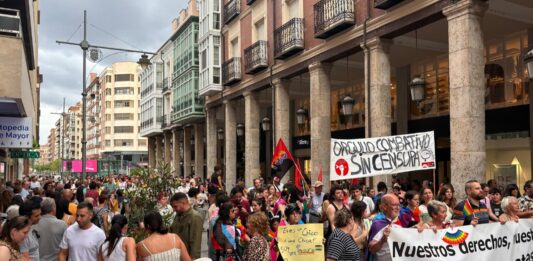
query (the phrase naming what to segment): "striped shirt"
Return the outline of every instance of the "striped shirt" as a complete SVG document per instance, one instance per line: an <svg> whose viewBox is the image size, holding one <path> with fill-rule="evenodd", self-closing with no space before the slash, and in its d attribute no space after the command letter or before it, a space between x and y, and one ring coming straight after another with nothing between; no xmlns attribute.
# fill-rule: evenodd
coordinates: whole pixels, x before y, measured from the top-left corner
<svg viewBox="0 0 533 261"><path fill-rule="evenodd" d="M360 260L360 250L351 236L340 229L336 228L333 232L329 238L328 242L327 251L327 257L337 261L356 261Z"/></svg>

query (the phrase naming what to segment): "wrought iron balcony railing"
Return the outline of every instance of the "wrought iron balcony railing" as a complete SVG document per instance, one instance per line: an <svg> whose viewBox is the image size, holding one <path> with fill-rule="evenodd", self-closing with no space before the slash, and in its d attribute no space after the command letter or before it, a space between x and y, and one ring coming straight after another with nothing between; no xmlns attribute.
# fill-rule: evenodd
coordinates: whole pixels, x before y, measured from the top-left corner
<svg viewBox="0 0 533 261"><path fill-rule="evenodd" d="M231 0L225 4L224 7L223 15L224 17L224 23L227 24L232 20L239 15L240 11L240 0Z"/></svg>
<svg viewBox="0 0 533 261"><path fill-rule="evenodd" d="M324 39L342 30L355 24L355 7L354 0L321 0L314 5L314 23L315 37L318 38Z"/></svg>
<svg viewBox="0 0 533 261"><path fill-rule="evenodd" d="M239 57L234 57L230 59L223 63L222 68L222 74L223 84L226 85L230 85L241 80L241 58Z"/></svg>
<svg viewBox="0 0 533 261"><path fill-rule="evenodd" d="M294 18L289 21L278 28L274 32L274 41L275 45L274 47L275 59L284 59L304 49L304 18Z"/></svg>
<svg viewBox="0 0 533 261"><path fill-rule="evenodd" d="M259 71L268 67L267 43L267 41L259 40L244 50L244 54L245 72L248 74L253 74Z"/></svg>

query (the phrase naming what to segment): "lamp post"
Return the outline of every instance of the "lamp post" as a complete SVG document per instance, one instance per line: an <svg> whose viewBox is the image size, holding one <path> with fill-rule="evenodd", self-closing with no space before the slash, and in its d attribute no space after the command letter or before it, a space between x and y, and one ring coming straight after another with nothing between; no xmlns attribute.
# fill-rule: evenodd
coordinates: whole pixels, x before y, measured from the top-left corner
<svg viewBox="0 0 533 261"><path fill-rule="evenodd" d="M95 45L91 45L87 40L87 13L84 9L83 35L83 39L80 43L76 43L65 41L56 41L56 43L61 44L73 45L78 46L82 49L83 53L83 75L82 82L83 80L82 93L82 119L83 117L82 126L82 178L85 179L86 175L86 142L86 99L87 93L86 84L86 68L87 52L89 48L102 49L122 51L127 52L142 53L141 57L137 63L144 69L151 63L146 54L154 54L156 53L139 50L135 50L112 47Z"/></svg>
<svg viewBox="0 0 533 261"><path fill-rule="evenodd" d="M303 126L305 123L305 122L307 115L307 110L301 108L296 111L296 117L297 123L299 126Z"/></svg>
<svg viewBox="0 0 533 261"><path fill-rule="evenodd" d="M343 112L343 114L345 117L349 117L353 115L353 105L355 104L355 100L350 96L348 95L344 97L341 103Z"/></svg>
<svg viewBox="0 0 533 261"><path fill-rule="evenodd" d="M244 124L240 123L236 125L236 132L238 137L240 137L244 136Z"/></svg>

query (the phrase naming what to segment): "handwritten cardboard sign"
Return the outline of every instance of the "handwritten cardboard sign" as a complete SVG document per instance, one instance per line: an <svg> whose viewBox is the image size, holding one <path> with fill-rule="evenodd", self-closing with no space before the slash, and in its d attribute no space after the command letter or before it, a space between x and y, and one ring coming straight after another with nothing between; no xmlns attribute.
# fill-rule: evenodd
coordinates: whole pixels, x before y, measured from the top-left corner
<svg viewBox="0 0 533 261"><path fill-rule="evenodd" d="M323 224L306 224L304 225L292 225L280 227L278 229L278 246L281 254L285 261L300 261L305 259L305 261L324 261L323 228Z"/></svg>

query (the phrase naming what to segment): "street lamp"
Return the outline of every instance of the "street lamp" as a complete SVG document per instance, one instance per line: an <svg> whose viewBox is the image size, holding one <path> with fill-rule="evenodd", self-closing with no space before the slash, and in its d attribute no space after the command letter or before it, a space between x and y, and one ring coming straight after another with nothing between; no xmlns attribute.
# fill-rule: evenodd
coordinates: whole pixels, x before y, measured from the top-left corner
<svg viewBox="0 0 533 261"><path fill-rule="evenodd" d="M307 115L307 110L301 108L296 111L296 116L297 124L301 126L305 124L305 122Z"/></svg>
<svg viewBox="0 0 533 261"><path fill-rule="evenodd" d="M353 106L355 103L355 101L351 96L347 95L348 96L344 97L341 103L342 105L343 115L348 117L352 115L353 113Z"/></svg>
<svg viewBox="0 0 533 261"><path fill-rule="evenodd" d="M425 82L422 78L418 77L415 77L409 84L410 89L411 93L411 99L418 104L425 98Z"/></svg>
<svg viewBox="0 0 533 261"><path fill-rule="evenodd" d="M242 123L238 123L240 124L237 124L236 129L237 135L238 137L242 137L244 134L244 125Z"/></svg>
<svg viewBox="0 0 533 261"><path fill-rule="evenodd" d="M144 54L142 54L140 59L137 61L137 65L138 64L141 66L142 70L145 70L151 63L149 59L148 60L148 55Z"/></svg>
<svg viewBox="0 0 533 261"><path fill-rule="evenodd" d="M224 131L221 127L219 130L218 128L217 135L218 140L224 140Z"/></svg>
<svg viewBox="0 0 533 261"><path fill-rule="evenodd" d="M528 71L529 78L533 79L533 49L526 54L524 58L524 62Z"/></svg>
<svg viewBox="0 0 533 261"><path fill-rule="evenodd" d="M271 121L268 117L264 117L262 120L262 127L265 132L266 132L270 131L271 125Z"/></svg>

